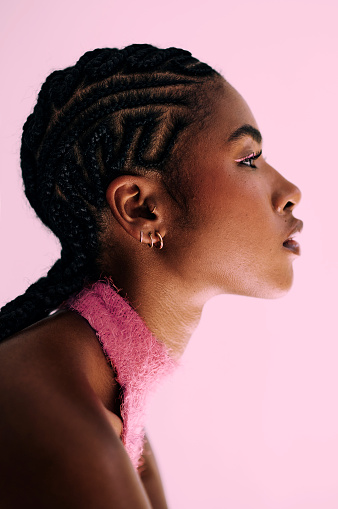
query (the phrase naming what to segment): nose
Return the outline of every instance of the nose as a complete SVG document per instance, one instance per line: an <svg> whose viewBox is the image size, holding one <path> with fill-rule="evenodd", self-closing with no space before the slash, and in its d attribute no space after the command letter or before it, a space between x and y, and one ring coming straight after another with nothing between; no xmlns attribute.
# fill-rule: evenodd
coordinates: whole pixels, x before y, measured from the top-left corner
<svg viewBox="0 0 338 509"><path fill-rule="evenodd" d="M275 209L279 214L283 214L287 212L291 212L299 202L301 198L301 192L297 186L287 180L278 173L279 178L276 181L276 186L275 190L272 195L272 204Z"/></svg>

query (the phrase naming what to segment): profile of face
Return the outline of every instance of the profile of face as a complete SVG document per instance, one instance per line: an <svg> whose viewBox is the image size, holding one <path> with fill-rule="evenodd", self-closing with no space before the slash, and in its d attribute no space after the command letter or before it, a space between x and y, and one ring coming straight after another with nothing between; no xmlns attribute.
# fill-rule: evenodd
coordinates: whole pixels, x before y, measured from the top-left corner
<svg viewBox="0 0 338 509"><path fill-rule="evenodd" d="M262 140L255 120L246 102L234 88L224 81L222 92L211 101L211 113L205 127L188 140L185 145L184 184L189 216L189 226L177 226L176 236L180 239L175 248L176 270L183 275L188 285L204 287L214 293L229 293L266 298L279 297L289 290L293 279L292 261L299 255L299 244L291 238L302 229L302 222L294 218L293 210L300 200L300 191L265 161L262 151Z"/></svg>

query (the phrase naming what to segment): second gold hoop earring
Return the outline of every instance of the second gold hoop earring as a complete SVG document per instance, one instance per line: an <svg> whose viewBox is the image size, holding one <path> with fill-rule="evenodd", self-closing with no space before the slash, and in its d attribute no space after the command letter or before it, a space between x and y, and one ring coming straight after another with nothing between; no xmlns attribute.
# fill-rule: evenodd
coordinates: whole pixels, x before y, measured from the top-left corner
<svg viewBox="0 0 338 509"><path fill-rule="evenodd" d="M151 232L148 234L150 238L151 243L149 245L150 248L156 247L158 249L163 249L164 241L163 243L163 238L159 232L155 231L155 235L157 236L159 240L155 242L157 243L155 244L154 239ZM156 246L156 245L159 241L160 245L158 246Z"/></svg>
<svg viewBox="0 0 338 509"><path fill-rule="evenodd" d="M149 236L151 241L151 244L149 244L149 247L152 248L154 247L154 240L151 232L149 232Z"/></svg>

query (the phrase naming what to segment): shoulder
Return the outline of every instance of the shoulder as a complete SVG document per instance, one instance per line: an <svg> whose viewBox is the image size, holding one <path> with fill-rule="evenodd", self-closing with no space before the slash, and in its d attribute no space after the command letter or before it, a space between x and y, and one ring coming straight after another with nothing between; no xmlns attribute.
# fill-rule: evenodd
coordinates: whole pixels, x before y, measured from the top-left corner
<svg viewBox="0 0 338 509"><path fill-rule="evenodd" d="M36 323L11 337L0 344L0 384L4 383L13 388L23 383L32 382L41 382L41 388L46 380L61 385L69 390L71 386L77 387L87 381L104 405L109 407L114 391L118 389L113 368L109 365L94 331L85 319L73 311L63 310Z"/></svg>
<svg viewBox="0 0 338 509"><path fill-rule="evenodd" d="M30 413L42 413L59 405L69 405L69 412L73 406L85 409L103 409L100 415L106 416L105 410L112 410L112 401L119 388L115 380L115 374L113 369L108 363L94 332L85 320L74 312L65 311L47 318L20 332L0 344L0 401L2 408L10 413L12 409L18 409L28 420ZM0 420L0 426L4 422Z"/></svg>
<svg viewBox="0 0 338 509"><path fill-rule="evenodd" d="M106 417L104 407L88 387L67 391L50 379L44 381L43 387L39 388L34 379L30 377L29 383L13 391L2 406L0 442L1 451L0 464L0 507L5 508L22 507L47 508L71 507L75 509L84 507L91 508L125 507L121 502L131 497L129 507L148 508L147 499L143 492L142 487L122 444Z"/></svg>
<svg viewBox="0 0 338 509"><path fill-rule="evenodd" d="M123 497L130 496L130 507L145 508L149 507L141 485L122 444L107 415L108 410L103 400L110 395L105 387L113 376L94 333L83 319L72 312L59 314L37 324L14 336L0 345L0 404L1 408L0 433L1 456L0 461L0 507L22 507L22 505L36 507L114 507L118 508Z"/></svg>

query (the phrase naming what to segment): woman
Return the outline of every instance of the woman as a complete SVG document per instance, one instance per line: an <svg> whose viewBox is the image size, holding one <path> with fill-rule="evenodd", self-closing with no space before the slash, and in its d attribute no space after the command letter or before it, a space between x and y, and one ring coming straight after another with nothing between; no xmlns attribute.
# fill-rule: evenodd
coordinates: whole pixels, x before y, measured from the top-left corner
<svg viewBox="0 0 338 509"><path fill-rule="evenodd" d="M303 224L292 216L301 192L268 164L262 156L262 138L252 114L244 100L217 72L192 57L189 52L174 48L161 50L149 45L132 45L122 49L98 49L84 54L75 66L51 74L42 87L36 104L23 129L21 162L26 195L41 220L59 237L62 247L61 257L47 274L1 310L1 409L1 508L69 508L166 508L166 503L152 451L143 434L143 416L148 390L159 378L172 371L198 323L204 303L215 294L228 293L270 298L284 294L292 285L292 261L299 253L299 245L293 238Z"/></svg>

